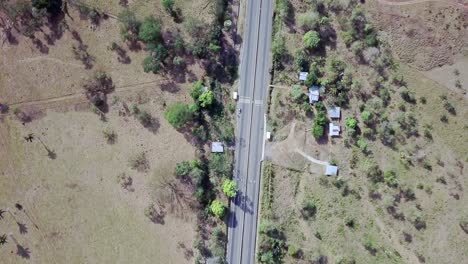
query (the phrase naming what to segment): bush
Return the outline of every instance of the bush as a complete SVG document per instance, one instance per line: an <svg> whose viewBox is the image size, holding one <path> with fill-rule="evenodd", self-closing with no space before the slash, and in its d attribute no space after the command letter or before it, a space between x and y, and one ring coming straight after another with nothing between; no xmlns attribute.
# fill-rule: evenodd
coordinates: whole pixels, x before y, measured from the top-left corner
<svg viewBox="0 0 468 264"><path fill-rule="evenodd" d="M175 0L161 0L161 3L162 5L166 10L167 11L172 15L172 14L174 10L174 6Z"/></svg>
<svg viewBox="0 0 468 264"><path fill-rule="evenodd" d="M142 153L139 153L129 159L129 164L131 168L140 172L146 172L149 168L149 163L144 152L140 152Z"/></svg>
<svg viewBox="0 0 468 264"><path fill-rule="evenodd" d="M157 20L152 16L149 16L144 20L140 27L138 36L140 40L146 43L154 42L160 40L161 40L161 22Z"/></svg>
<svg viewBox="0 0 468 264"><path fill-rule="evenodd" d="M168 122L177 129L181 128L187 124L189 122L193 120L193 115L194 113L190 110L188 105L178 102L168 107L168 108L164 114L165 117Z"/></svg>
<svg viewBox="0 0 468 264"><path fill-rule="evenodd" d="M191 162L187 161L183 161L181 162L176 164L175 171L175 175L178 177L187 177L191 171L192 170L192 166Z"/></svg>
<svg viewBox="0 0 468 264"><path fill-rule="evenodd" d="M303 42L305 47L310 49L315 49L319 47L320 41L320 36L318 32L316 31L310 30L312 31L308 31L303 37Z"/></svg>
<svg viewBox="0 0 468 264"><path fill-rule="evenodd" d="M298 103L302 102L305 94L303 88L300 86L302 85L295 84L297 85L293 85L290 91L290 95L293 101L297 103Z"/></svg>
<svg viewBox="0 0 468 264"><path fill-rule="evenodd" d="M354 118L350 117L347 117L345 122L345 126L348 128L355 129L357 128L357 125L358 121Z"/></svg>
<svg viewBox="0 0 468 264"><path fill-rule="evenodd" d="M317 202L315 199L311 198L305 198L302 205L301 212L302 216L306 219L308 219L314 216L316 216L315 215L317 211Z"/></svg>
<svg viewBox="0 0 468 264"><path fill-rule="evenodd" d="M306 13L303 14L300 14L298 18L298 25L307 31L315 29L319 25L320 19L320 14L314 11Z"/></svg>
<svg viewBox="0 0 468 264"><path fill-rule="evenodd" d="M360 138L357 142L357 145L361 150L362 151L365 153L366 153L368 149L368 144L366 140L365 142L365 140L361 138L361 140Z"/></svg>
<svg viewBox="0 0 468 264"><path fill-rule="evenodd" d="M361 114L361 118L364 123L368 125L372 123L373 114L369 111L363 111Z"/></svg>
<svg viewBox="0 0 468 264"><path fill-rule="evenodd" d="M238 186L236 182L232 180L226 179L223 183L222 188L224 193L230 198L234 198L236 195L238 190Z"/></svg>
<svg viewBox="0 0 468 264"><path fill-rule="evenodd" d="M385 171L384 174L384 180L387 185L394 188L398 186L398 181L396 177L396 175L394 171Z"/></svg>
<svg viewBox="0 0 468 264"><path fill-rule="evenodd" d="M295 258L299 258L301 256L302 252L302 251L299 246L295 245L296 244L292 244L288 246L288 253L291 257Z"/></svg>
<svg viewBox="0 0 468 264"><path fill-rule="evenodd" d="M111 129L107 129L103 131L104 138L105 138L108 144L113 144L115 143L117 138L117 134Z"/></svg>
<svg viewBox="0 0 468 264"><path fill-rule="evenodd" d="M210 107L213 103L214 101L214 95L212 91L211 90L207 90L202 93L199 98L199 102L201 107L206 108Z"/></svg>
<svg viewBox="0 0 468 264"><path fill-rule="evenodd" d="M120 31L122 36L124 40L134 41L138 41L139 30L141 23L141 22L137 20L135 14L131 11L127 9L126 9L118 15L118 19L122 24Z"/></svg>
<svg viewBox="0 0 468 264"><path fill-rule="evenodd" d="M214 200L211 204L210 207L211 212L216 216L220 218L222 218L225 214L226 208L222 202L218 200Z"/></svg>
<svg viewBox="0 0 468 264"><path fill-rule="evenodd" d="M151 44L147 46L150 50L150 56L144 59L143 64L143 66L144 72L149 73L147 72L157 73L161 70L164 64L164 62L168 55L167 49L161 44Z"/></svg>

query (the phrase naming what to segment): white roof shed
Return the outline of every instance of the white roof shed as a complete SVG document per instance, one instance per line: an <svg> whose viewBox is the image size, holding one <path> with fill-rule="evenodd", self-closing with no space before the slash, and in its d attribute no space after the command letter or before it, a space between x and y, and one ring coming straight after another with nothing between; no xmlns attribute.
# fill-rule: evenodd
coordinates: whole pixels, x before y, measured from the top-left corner
<svg viewBox="0 0 468 264"><path fill-rule="evenodd" d="M300 72L299 75L299 80L301 81L305 81L307 79L308 73L309 72Z"/></svg>
<svg viewBox="0 0 468 264"><path fill-rule="evenodd" d="M320 93L319 88L318 86L312 86L309 90L308 96L309 98L309 103L311 103L311 104L319 101L320 97Z"/></svg>
<svg viewBox="0 0 468 264"><path fill-rule="evenodd" d="M339 119L341 115L341 108L336 106L332 106L328 111L328 114L330 118L335 119Z"/></svg>
<svg viewBox="0 0 468 264"><path fill-rule="evenodd" d="M337 176L338 172L338 167L333 165L328 164L326 167L325 175L330 176Z"/></svg>
<svg viewBox="0 0 468 264"><path fill-rule="evenodd" d="M211 147L211 152L214 153L220 153L224 152L224 150L223 143L221 142L212 142Z"/></svg>
<svg viewBox="0 0 468 264"><path fill-rule="evenodd" d="M332 123L329 123L329 136L334 137L334 136L338 136L340 135L341 129L339 125L336 125Z"/></svg>

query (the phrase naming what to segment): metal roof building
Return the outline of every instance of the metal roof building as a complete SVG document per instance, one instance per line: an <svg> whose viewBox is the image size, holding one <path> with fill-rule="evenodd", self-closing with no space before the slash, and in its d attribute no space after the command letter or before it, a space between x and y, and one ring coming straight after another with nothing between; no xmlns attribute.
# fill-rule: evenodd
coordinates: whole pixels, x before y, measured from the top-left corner
<svg viewBox="0 0 468 264"><path fill-rule="evenodd" d="M326 167L325 174L325 175L330 176L337 176L338 172L338 167L333 165L328 164Z"/></svg>
<svg viewBox="0 0 468 264"><path fill-rule="evenodd" d="M340 126L336 125L332 124L334 123L329 123L329 136L333 137L334 136L339 136L341 131L341 130Z"/></svg>
<svg viewBox="0 0 468 264"><path fill-rule="evenodd" d="M214 153L220 153L224 152L224 150L223 143L221 142L212 142L211 147L211 152Z"/></svg>
<svg viewBox="0 0 468 264"><path fill-rule="evenodd" d="M308 73L309 72L300 72L299 75L299 80L301 81L305 81L307 79Z"/></svg>
<svg viewBox="0 0 468 264"><path fill-rule="evenodd" d="M328 114L330 118L335 119L339 119L341 116L341 108L336 106L332 106L328 111Z"/></svg>

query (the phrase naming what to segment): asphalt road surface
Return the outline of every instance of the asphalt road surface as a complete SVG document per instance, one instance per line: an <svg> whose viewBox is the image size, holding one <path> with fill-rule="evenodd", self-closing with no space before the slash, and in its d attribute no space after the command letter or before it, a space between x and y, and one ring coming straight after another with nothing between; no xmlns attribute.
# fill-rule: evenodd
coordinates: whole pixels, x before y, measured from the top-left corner
<svg viewBox="0 0 468 264"><path fill-rule="evenodd" d="M240 83L238 109L238 119L235 162L234 169L234 178L238 184L239 191L235 199L231 203L230 209L227 252L227 261L231 264L244 264L255 263L255 255L260 185L260 172L265 133L265 111L269 80L270 50L272 31L273 4L275 0L247 0L246 15L240 70Z"/></svg>

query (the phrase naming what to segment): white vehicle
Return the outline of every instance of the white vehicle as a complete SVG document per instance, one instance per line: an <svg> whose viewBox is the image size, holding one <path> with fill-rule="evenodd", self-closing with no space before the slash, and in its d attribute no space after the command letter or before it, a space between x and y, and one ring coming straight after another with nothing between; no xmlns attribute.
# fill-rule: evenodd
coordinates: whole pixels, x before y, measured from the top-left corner
<svg viewBox="0 0 468 264"><path fill-rule="evenodd" d="M239 99L238 98L238 93L237 92L233 92L232 94L232 98L235 100Z"/></svg>
<svg viewBox="0 0 468 264"><path fill-rule="evenodd" d="M242 114L241 113L241 108L238 108L238 115Z"/></svg>

